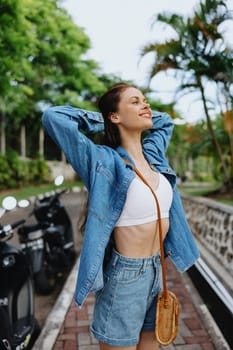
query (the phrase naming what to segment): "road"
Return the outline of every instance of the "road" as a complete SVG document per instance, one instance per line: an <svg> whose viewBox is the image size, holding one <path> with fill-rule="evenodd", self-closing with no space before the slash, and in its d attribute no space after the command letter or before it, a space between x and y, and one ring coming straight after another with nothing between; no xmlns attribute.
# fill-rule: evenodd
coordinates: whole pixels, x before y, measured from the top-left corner
<svg viewBox="0 0 233 350"><path fill-rule="evenodd" d="M80 251L82 241L82 237L79 231L79 225L81 216L85 203L86 194L82 191L81 193L72 192L62 195L61 200L65 206L71 219L74 233L75 246L78 254ZM41 326L43 326L47 316L52 308L58 296L67 277L67 275L63 275L65 276L61 276L57 282L56 288L53 293L47 296L35 295L35 310L36 318ZM27 219L27 223L31 223L36 222L33 217L27 218L33 207L33 203L27 208L18 208L12 211L5 214L1 219L1 224L8 223L12 223L18 220L23 219ZM19 246L19 244L16 232L12 239L8 241L16 246Z"/></svg>

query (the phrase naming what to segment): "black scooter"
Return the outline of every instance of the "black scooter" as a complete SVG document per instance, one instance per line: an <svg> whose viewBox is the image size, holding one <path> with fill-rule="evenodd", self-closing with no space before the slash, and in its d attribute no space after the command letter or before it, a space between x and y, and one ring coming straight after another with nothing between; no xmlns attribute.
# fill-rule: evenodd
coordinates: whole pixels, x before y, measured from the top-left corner
<svg viewBox="0 0 233 350"><path fill-rule="evenodd" d="M13 230L18 226L23 224L25 220L21 220L11 224L0 225L0 300L0 350L10 350L31 349L33 344L37 337L40 331L40 329L34 315L34 289L32 272L28 258L24 252L15 246L11 245L8 241L13 235ZM3 207L5 210L1 209L2 215L4 214L6 210L11 210L16 206L17 202L13 197L6 197L3 202Z"/></svg>
<svg viewBox="0 0 233 350"><path fill-rule="evenodd" d="M61 203L60 198L67 190L66 189L59 192L57 191L47 196L37 198L35 201L34 208L30 215L34 215L37 222L36 224L28 224L21 226L18 230L19 238L22 248L27 254L31 262L33 272L36 291L41 294L45 295L50 293L55 289L57 277L61 275L72 267L76 256L74 244L72 224L68 214L63 204Z"/></svg>

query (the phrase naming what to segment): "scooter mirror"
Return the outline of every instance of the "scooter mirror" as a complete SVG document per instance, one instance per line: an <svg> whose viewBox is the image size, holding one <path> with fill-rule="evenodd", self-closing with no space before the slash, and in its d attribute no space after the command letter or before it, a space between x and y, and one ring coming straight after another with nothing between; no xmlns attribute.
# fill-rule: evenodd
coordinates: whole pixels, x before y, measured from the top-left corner
<svg viewBox="0 0 233 350"><path fill-rule="evenodd" d="M2 207L6 210L10 210L14 209L17 205L17 201L15 197L11 196L8 196L4 198L2 202Z"/></svg>
<svg viewBox="0 0 233 350"><path fill-rule="evenodd" d="M30 203L27 199L23 199L19 201L18 202L18 207L23 208L25 208L29 206L30 204Z"/></svg>
<svg viewBox="0 0 233 350"><path fill-rule="evenodd" d="M60 186L64 181L64 176L62 175L60 175L56 177L54 181L54 183L56 186Z"/></svg>

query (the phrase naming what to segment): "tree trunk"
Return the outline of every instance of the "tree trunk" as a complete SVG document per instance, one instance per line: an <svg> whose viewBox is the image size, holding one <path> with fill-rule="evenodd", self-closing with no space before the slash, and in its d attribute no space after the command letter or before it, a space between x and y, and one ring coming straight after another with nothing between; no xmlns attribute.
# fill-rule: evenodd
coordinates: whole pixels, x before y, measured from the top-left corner
<svg viewBox="0 0 233 350"><path fill-rule="evenodd" d="M5 155L6 151L6 143L5 128L5 118L4 114L2 114L1 123L1 133L0 138L1 136L1 146L0 144L1 149L0 150L3 155Z"/></svg>
<svg viewBox="0 0 233 350"><path fill-rule="evenodd" d="M45 158L44 149L44 130L41 128L40 127L39 134L39 155L40 155L44 158Z"/></svg>
<svg viewBox="0 0 233 350"><path fill-rule="evenodd" d="M20 147L21 157L26 158L26 129L24 125L22 127L21 125L20 136Z"/></svg>
<svg viewBox="0 0 233 350"><path fill-rule="evenodd" d="M219 157L220 162L224 177L224 184L228 182L229 180L226 162L225 161L224 159L222 150L217 138L215 134L215 132L213 128L212 123L208 110L203 86L200 77L199 79L197 78L199 88L200 88L203 104L206 117L207 121L208 128L210 133L212 137L213 143L215 145L217 153Z"/></svg>
<svg viewBox="0 0 233 350"><path fill-rule="evenodd" d="M66 158L64 153L62 151L61 155L61 159L62 163L66 164Z"/></svg>

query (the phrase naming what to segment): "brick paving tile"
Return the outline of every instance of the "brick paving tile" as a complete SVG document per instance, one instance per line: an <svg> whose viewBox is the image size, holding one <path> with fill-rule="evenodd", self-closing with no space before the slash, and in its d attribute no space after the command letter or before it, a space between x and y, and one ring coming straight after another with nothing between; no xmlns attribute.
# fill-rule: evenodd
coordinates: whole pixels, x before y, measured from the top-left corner
<svg viewBox="0 0 233 350"><path fill-rule="evenodd" d="M77 350L77 346L75 341L74 341L68 340L70 341L66 341L64 346L64 350Z"/></svg>
<svg viewBox="0 0 233 350"><path fill-rule="evenodd" d="M215 350L215 348L212 344L208 343L203 343L202 346L203 350Z"/></svg>
<svg viewBox="0 0 233 350"><path fill-rule="evenodd" d="M164 347L161 346L160 349L169 350L217 350L214 345L208 333L208 329L205 329L203 322L197 312L188 292L185 287L182 279L179 273L171 263L167 263L168 283L168 288L175 292L180 302L180 306L179 333L174 343ZM91 293L80 310L72 300L71 304L52 350L99 350L98 342L96 340L90 332L89 329L93 314L94 298Z"/></svg>

